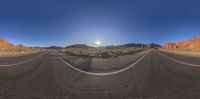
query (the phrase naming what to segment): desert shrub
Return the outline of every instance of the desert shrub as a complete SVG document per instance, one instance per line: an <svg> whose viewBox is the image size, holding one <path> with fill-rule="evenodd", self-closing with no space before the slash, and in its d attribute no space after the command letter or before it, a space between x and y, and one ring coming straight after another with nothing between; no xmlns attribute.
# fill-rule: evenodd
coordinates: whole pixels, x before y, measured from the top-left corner
<svg viewBox="0 0 200 99"><path fill-rule="evenodd" d="M90 57L99 57L103 58L116 57L125 55L129 55L133 54L137 52L143 51L148 49L149 48L139 47L125 47L121 48L67 48L61 49L58 51L69 55L75 56Z"/></svg>

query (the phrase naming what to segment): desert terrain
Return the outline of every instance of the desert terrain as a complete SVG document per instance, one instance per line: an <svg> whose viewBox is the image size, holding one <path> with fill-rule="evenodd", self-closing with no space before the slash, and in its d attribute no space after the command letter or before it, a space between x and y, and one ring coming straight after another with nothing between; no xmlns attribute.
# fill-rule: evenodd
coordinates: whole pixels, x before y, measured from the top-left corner
<svg viewBox="0 0 200 99"><path fill-rule="evenodd" d="M128 47L118 48L114 47L110 48L86 48L82 46L78 48L70 47L55 49L48 49L37 53L19 56L9 57L0 57L0 99L200 99L200 81L199 79L200 75L200 70L199 57L189 57L167 52L150 47L151 48L137 47ZM112 50L121 54L113 54Z"/></svg>
<svg viewBox="0 0 200 99"><path fill-rule="evenodd" d="M31 48L27 47L22 44L14 45L11 43L7 41L2 38L0 38L0 57L6 57L17 56L30 54L39 52L41 49Z"/></svg>
<svg viewBox="0 0 200 99"><path fill-rule="evenodd" d="M143 44L139 45L133 44L132 45L131 47L129 43L129 46L124 46L100 47L93 47L86 45L72 45L62 49L58 50L58 55L63 59L75 67L85 71L94 72L111 72L119 70L124 68L130 65L136 61L144 55L146 52L148 52L146 51L156 46L152 46Z"/></svg>
<svg viewBox="0 0 200 99"><path fill-rule="evenodd" d="M176 43L168 43L170 42L165 43L161 49L159 50L172 53L177 54L183 55L196 57L200 57L200 36L196 36L196 37L191 38L193 39L178 42Z"/></svg>

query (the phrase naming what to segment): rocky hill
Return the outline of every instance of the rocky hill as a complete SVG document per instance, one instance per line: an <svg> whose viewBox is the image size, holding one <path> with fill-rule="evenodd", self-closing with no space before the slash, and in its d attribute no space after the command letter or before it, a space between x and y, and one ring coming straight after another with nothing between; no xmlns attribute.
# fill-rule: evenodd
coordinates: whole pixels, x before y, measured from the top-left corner
<svg viewBox="0 0 200 99"><path fill-rule="evenodd" d="M7 41L1 38L0 39L0 48L7 48L14 47L14 45Z"/></svg>
<svg viewBox="0 0 200 99"><path fill-rule="evenodd" d="M133 47L148 48L157 48L162 47L160 45L152 43L148 44L142 44L132 43L128 43L126 44L114 46L113 45L107 46L102 46L99 48L128 48ZM94 47L84 44L74 44L76 45L72 45L65 47L68 48L92 48Z"/></svg>
<svg viewBox="0 0 200 99"><path fill-rule="evenodd" d="M188 40L175 43L172 43L168 42L163 45L163 48L166 49L173 49L188 50L200 50L200 36L196 36L196 37L191 38L193 39Z"/></svg>
<svg viewBox="0 0 200 99"><path fill-rule="evenodd" d="M0 38L0 49L19 49L28 48L26 47L25 46L21 44L17 45L13 45L13 44L7 41L2 38Z"/></svg>

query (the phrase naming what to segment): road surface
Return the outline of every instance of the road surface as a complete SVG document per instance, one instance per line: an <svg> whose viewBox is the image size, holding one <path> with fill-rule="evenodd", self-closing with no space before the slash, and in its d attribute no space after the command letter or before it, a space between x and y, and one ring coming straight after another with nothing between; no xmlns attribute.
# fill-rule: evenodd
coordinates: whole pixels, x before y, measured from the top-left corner
<svg viewBox="0 0 200 99"><path fill-rule="evenodd" d="M32 55L23 56L10 58L0 58L0 99L200 99L200 67L197 65L200 65L200 58L185 57L177 55L161 52L157 50L151 50L148 54L132 67L124 71L115 74L107 75L91 75L80 72L68 66L62 61L57 57L53 51L48 51ZM9 64L14 64L14 65L9 66ZM15 64L22 62L22 64ZM191 65L195 63L195 66ZM6 64L6 66L2 66Z"/></svg>

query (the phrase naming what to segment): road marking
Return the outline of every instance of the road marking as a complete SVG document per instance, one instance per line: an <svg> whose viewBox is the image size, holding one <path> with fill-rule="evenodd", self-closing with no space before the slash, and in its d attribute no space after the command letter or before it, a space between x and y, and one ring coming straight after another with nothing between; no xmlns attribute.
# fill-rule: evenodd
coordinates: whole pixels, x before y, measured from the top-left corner
<svg viewBox="0 0 200 99"><path fill-rule="evenodd" d="M119 70L117 71L105 73L100 73L88 72L75 67L69 63L67 62L63 59L55 52L54 54L65 64L71 68L82 73L90 75L101 76L111 75L115 74L120 73L127 70L131 68L139 62L146 56L149 54L149 51L134 63L127 67Z"/></svg>
<svg viewBox="0 0 200 99"><path fill-rule="evenodd" d="M191 66L196 66L194 67L200 66L200 64L192 64L183 62L175 59L164 54L160 52L159 52L161 55L171 60L172 61L173 61L180 64Z"/></svg>
<svg viewBox="0 0 200 99"><path fill-rule="evenodd" d="M0 69L2 67L7 67L19 65L30 62L31 61L37 58L38 58L44 54L40 54L30 59L26 60L22 62L15 63L11 64L0 65Z"/></svg>

